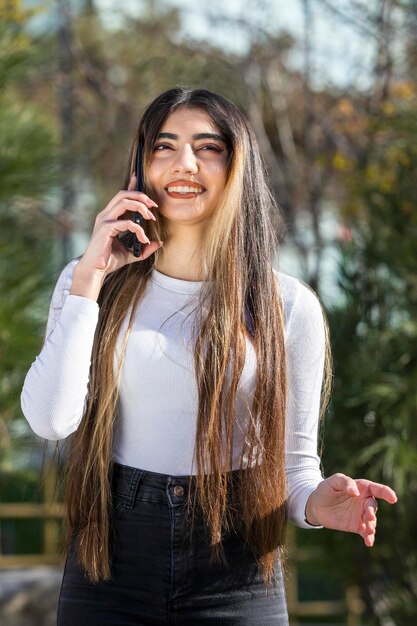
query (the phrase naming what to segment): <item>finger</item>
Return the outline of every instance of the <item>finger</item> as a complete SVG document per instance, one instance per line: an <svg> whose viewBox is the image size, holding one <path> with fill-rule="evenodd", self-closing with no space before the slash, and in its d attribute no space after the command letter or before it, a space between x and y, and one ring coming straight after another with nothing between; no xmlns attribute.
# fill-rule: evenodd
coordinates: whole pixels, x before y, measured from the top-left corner
<svg viewBox="0 0 417 626"><path fill-rule="evenodd" d="M359 530L359 534L363 537L364 542L367 547L370 547L374 544L376 531L377 521L377 517L376 515L378 504L375 498L369 496L364 502L364 507L363 520L361 526Z"/></svg>
<svg viewBox="0 0 417 626"><path fill-rule="evenodd" d="M111 218L115 219L121 215L126 211L138 212L142 215L147 219L152 219L156 222L156 217L143 201L126 199L124 199L114 207L107 215L107 219Z"/></svg>
<svg viewBox="0 0 417 626"><path fill-rule="evenodd" d="M156 221L156 217L148 208L144 203L137 200L130 200L125 198L111 208L104 211L97 215L95 223L95 228L99 227L102 224L118 218L121 216L127 211L140 213L145 219L151 219Z"/></svg>
<svg viewBox="0 0 417 626"><path fill-rule="evenodd" d="M375 532L377 524L377 517L375 505L366 505L363 517L363 522L366 526L367 532Z"/></svg>
<svg viewBox="0 0 417 626"><path fill-rule="evenodd" d="M366 523L364 522L361 526L360 530L358 531L360 536L362 536L364 542L367 547L371 547L374 545L376 533L376 522L370 522Z"/></svg>
<svg viewBox="0 0 417 626"><path fill-rule="evenodd" d="M382 499L391 504L396 503L398 499L396 494L394 490L387 485L382 484L371 481L361 479L357 481L360 485L360 487L366 488L366 495L368 495L378 499Z"/></svg>
<svg viewBox="0 0 417 626"><path fill-rule="evenodd" d="M119 191L111 200L105 208L97 215L107 215L113 208L117 204L123 199L127 199L139 201L143 202L146 206L151 207L158 207L157 203L150 198L145 193L137 191L133 189Z"/></svg>
<svg viewBox="0 0 417 626"><path fill-rule="evenodd" d="M116 220L112 222L106 222L101 225L101 229L111 231L107 234L111 237L115 237L120 233L126 232L128 230L135 233L139 240L144 243L150 243L150 241L146 235L142 227L131 220Z"/></svg>
<svg viewBox="0 0 417 626"><path fill-rule="evenodd" d="M363 537L366 547L372 547L375 541L376 532L376 528L373 523L370 523L366 526Z"/></svg>
<svg viewBox="0 0 417 626"><path fill-rule="evenodd" d="M372 497L365 499L365 513L366 519L370 520L374 520L376 519L376 515L378 508L378 503L376 499Z"/></svg>
<svg viewBox="0 0 417 626"><path fill-rule="evenodd" d="M375 498L382 499L391 504L396 503L398 499L395 491L386 485L382 485L377 483L373 483L371 487L371 493Z"/></svg>
<svg viewBox="0 0 417 626"><path fill-rule="evenodd" d="M370 534L366 534L364 538L364 542L367 547L371 547L374 545L375 541L375 533L368 533Z"/></svg>
<svg viewBox="0 0 417 626"><path fill-rule="evenodd" d="M341 473L337 473L332 476L332 486L335 490L348 494L346 495L356 496L360 495L360 493L355 480L350 477L345 475Z"/></svg>

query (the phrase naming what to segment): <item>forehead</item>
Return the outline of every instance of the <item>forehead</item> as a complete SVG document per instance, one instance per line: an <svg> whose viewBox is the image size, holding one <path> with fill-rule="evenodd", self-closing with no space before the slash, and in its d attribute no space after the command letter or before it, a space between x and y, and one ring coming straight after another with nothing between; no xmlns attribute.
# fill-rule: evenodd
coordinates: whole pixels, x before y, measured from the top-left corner
<svg viewBox="0 0 417 626"><path fill-rule="evenodd" d="M191 135L196 132L210 131L222 134L206 112L202 109L183 106L174 111L168 116L160 130L160 132L170 132L182 135Z"/></svg>

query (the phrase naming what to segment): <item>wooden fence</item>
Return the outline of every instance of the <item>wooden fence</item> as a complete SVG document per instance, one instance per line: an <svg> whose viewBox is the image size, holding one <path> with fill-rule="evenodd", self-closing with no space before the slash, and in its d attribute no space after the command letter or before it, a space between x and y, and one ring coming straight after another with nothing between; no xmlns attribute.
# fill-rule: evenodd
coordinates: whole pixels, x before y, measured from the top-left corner
<svg viewBox="0 0 417 626"><path fill-rule="evenodd" d="M64 508L62 503L53 501L57 483L57 473L54 465L48 465L43 472L43 503L0 503L0 521L7 519L32 519L43 520L43 550L42 554L8 555L0 554L0 568L23 568L41 565L63 565L64 557L59 555L59 551L61 528L61 522L64 516Z"/></svg>
<svg viewBox="0 0 417 626"><path fill-rule="evenodd" d="M8 555L0 554L0 569L25 568L42 565L52 565L63 566L64 558L59 552L61 525L64 514L63 503L53 502L53 498L56 488L56 470L50 466L44 474L44 495L42 503L0 503L0 521L7 519L37 519L43 520L43 553L39 554L15 555ZM298 548L295 543L295 527L289 526L287 536L287 543L290 562L289 574L286 581L287 599L291 626L297 626L307 617L320 617L324 618L345 616L345 626L360 626L362 622L361 617L364 612L364 604L356 587L349 587L345 593L345 597L337 601L303 601L299 599L298 576L298 565L303 561L320 557L320 550L312 548Z"/></svg>

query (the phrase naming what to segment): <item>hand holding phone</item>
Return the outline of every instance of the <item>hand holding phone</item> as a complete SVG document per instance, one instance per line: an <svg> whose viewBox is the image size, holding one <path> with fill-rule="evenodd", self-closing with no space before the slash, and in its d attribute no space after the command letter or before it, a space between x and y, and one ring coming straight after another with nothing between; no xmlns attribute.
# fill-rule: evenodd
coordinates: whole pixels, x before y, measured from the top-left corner
<svg viewBox="0 0 417 626"><path fill-rule="evenodd" d="M121 190L114 196L105 208L97 215L91 239L77 266L78 282L76 288L75 295L85 295L96 300L103 281L106 275L115 271L128 263L136 262L138 258L146 259L163 245L159 240L150 241L141 225L146 219L157 220L151 209L158 205L142 191L137 192L136 188L142 189L143 185L141 148L138 148L136 176L132 176L127 190ZM126 256L126 248L133 254ZM132 217L126 216L126 212L131 213Z"/></svg>

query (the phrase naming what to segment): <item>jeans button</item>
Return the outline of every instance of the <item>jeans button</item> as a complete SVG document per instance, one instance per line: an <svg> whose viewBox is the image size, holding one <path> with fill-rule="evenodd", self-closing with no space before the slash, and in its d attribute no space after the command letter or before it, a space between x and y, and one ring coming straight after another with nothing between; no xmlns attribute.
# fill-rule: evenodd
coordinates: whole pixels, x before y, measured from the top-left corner
<svg viewBox="0 0 417 626"><path fill-rule="evenodd" d="M183 496L184 494L184 489L182 486L178 485L177 485L175 486L174 487L174 492L175 496Z"/></svg>

